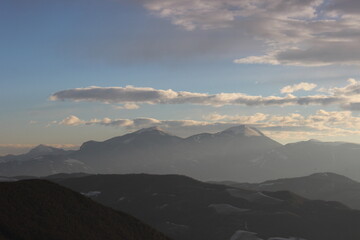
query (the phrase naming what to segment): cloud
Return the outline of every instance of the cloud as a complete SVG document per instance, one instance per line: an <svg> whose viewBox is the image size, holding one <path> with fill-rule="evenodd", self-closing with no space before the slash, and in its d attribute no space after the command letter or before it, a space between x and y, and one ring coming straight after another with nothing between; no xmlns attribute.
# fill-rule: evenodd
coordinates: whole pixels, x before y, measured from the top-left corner
<svg viewBox="0 0 360 240"><path fill-rule="evenodd" d="M74 126L83 124L85 122L81 120L77 117L73 115L70 116L61 121L60 124L66 125L70 125Z"/></svg>
<svg viewBox="0 0 360 240"><path fill-rule="evenodd" d="M284 87L280 90L282 94L283 93L291 93L302 90L306 91L310 91L317 87L317 85L313 83L301 82L302 83L291 85L289 85Z"/></svg>
<svg viewBox="0 0 360 240"><path fill-rule="evenodd" d="M360 111L360 102L350 102L352 103L347 103L342 105L342 108L347 110L354 111Z"/></svg>
<svg viewBox="0 0 360 240"><path fill-rule="evenodd" d="M337 87L326 89L321 89L321 91L330 93L336 96L347 95L345 96L350 96L359 95L360 93L360 82L359 82L352 78L351 78L347 80L348 83L349 84L344 87Z"/></svg>
<svg viewBox="0 0 360 240"><path fill-rule="evenodd" d="M238 18L249 18L258 16L270 18L275 16L281 19L315 18L316 14L315 8L319 6L322 1L316 0L294 0L290 1L286 0L268 0L270 1L254 0L237 1L229 0L218 1L216 0L200 0L196 1L186 0L179 0L175 1L169 0L148 0L143 1L144 7L159 17L170 19L173 24L180 26L187 30L223 28L232 26L232 23L236 22Z"/></svg>
<svg viewBox="0 0 360 240"><path fill-rule="evenodd" d="M187 133L189 135L202 132L217 132L236 125L244 124L256 127L263 131L268 135L277 139L304 139L310 137L333 137L355 135L360 135L360 117L355 116L349 111L330 111L320 110L313 114L306 116L296 113L292 113L284 115L273 115L261 113L257 113L253 115L223 115L216 113L205 116L202 121L196 120L162 120L151 118L119 119L112 119L106 118L102 119L82 120L76 117L82 125L95 125L117 127L121 127L128 131L133 131L141 128L152 127L156 126L180 135ZM57 124L64 125L75 126L67 121L62 120Z"/></svg>
<svg viewBox="0 0 360 240"><path fill-rule="evenodd" d="M351 111L331 111L319 110L314 114L306 116L296 113L292 113L285 115L274 115L259 113L250 116L234 115L226 115L212 114L203 118L209 121L217 121L222 120L222 121L238 123L257 125L261 126L266 129L276 129L276 128L284 130L289 129L297 130L306 128L312 131L322 131L327 130L330 132L335 130L338 134L340 131L349 132L360 133L357 129L360 129L360 117L353 116Z"/></svg>
<svg viewBox="0 0 360 240"><path fill-rule="evenodd" d="M360 111L360 83L351 77L345 87L322 88L318 90L321 94L301 96L296 96L291 93L301 90L309 91L314 89L317 85L313 83L308 83L304 82L283 87L280 91L288 95L282 96L262 96L250 95L243 93L219 93L215 94L181 91L175 91L171 89L166 90L131 86L121 87L95 87L79 88L60 91L53 94L49 99L53 101L59 100L63 101L68 100L78 102L82 101L87 102L99 102L109 104L123 104L120 106L115 106L115 108L122 109L135 109L139 108L141 104L187 104L202 105L218 107L226 105L261 106L315 105L334 105L346 110ZM79 120L75 118L65 119L74 125L79 124Z"/></svg>
<svg viewBox="0 0 360 240"><path fill-rule="evenodd" d="M140 108L141 107L134 103L125 103L123 106L124 110L125 109L131 110Z"/></svg>
<svg viewBox="0 0 360 240"><path fill-rule="evenodd" d="M142 0L143 6L155 16L169 20L173 24L191 32L213 32L224 28L230 33L235 33L241 31L245 35L237 36L239 41L246 35L263 42L267 48L263 55L243 56L234 60L235 63L244 64L261 64L307 66L322 66L338 64L355 65L360 65L360 51L358 47L360 40L360 31L358 27L360 23L360 9L358 0L334 0L330 1L324 0L248 0L238 1L230 0L199 0L195 1L185 0Z"/></svg>
<svg viewBox="0 0 360 240"><path fill-rule="evenodd" d="M77 102L81 101L92 102L100 102L110 104L123 104L126 106L137 106L140 104L190 104L216 106L231 105L262 106L310 105L315 104L315 105L346 104L346 97L339 95L312 95L299 97L289 94L285 96L255 96L242 93L223 93L213 94L192 92L180 91L175 91L170 89L166 90L128 86L124 87L94 87L70 89L54 93L49 99L53 101L60 100L69 100ZM310 89L313 85L304 83L299 86L293 86L293 88L304 89ZM75 119L69 119L69 121L78 121ZM287 91L292 87L285 87Z"/></svg>
<svg viewBox="0 0 360 240"><path fill-rule="evenodd" d="M115 109L121 109L132 110L139 109L140 107L140 106L134 103L125 103L125 104L118 106L114 106Z"/></svg>
<svg viewBox="0 0 360 240"><path fill-rule="evenodd" d="M262 64L279 65L302 66L312 67L334 65L334 64L343 65L360 65L360 49L357 47L360 41L360 37L356 36L349 39L334 41L313 41L308 43L309 47L305 49L287 47L273 51L268 52L266 55L258 56L250 56L233 60L234 63L243 64Z"/></svg>
<svg viewBox="0 0 360 240"><path fill-rule="evenodd" d="M360 9L360 2L356 0L333 0L328 2L327 9L331 14L332 15L338 16L339 15L359 15Z"/></svg>
<svg viewBox="0 0 360 240"><path fill-rule="evenodd" d="M249 116L237 115L233 116L229 115L223 115L216 113L212 113L214 114L207 115L203 117L205 120L212 121L227 120L241 122L248 124L255 124L264 120L269 116L268 114L258 113L257 113L254 115Z"/></svg>
<svg viewBox="0 0 360 240"><path fill-rule="evenodd" d="M169 120L163 121L152 118L146 118L124 119L112 119L108 118L98 119L92 119L87 121L79 119L78 117L72 115L57 123L60 125L76 126L81 125L98 125L118 127L123 127L131 129L135 128L139 128L155 126L196 126L206 124L205 122L189 120ZM76 119L76 121L67 121L70 119Z"/></svg>

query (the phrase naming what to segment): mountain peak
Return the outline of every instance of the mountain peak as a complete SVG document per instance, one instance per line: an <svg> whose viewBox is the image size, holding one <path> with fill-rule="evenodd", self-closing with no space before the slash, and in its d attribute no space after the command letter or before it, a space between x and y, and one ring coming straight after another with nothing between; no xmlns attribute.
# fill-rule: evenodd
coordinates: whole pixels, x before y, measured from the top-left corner
<svg viewBox="0 0 360 240"><path fill-rule="evenodd" d="M264 134L260 131L257 129L253 127L251 127L244 125L241 125L237 126L231 127L219 133L222 134L227 134L244 136L248 137L253 136L264 136Z"/></svg>
<svg viewBox="0 0 360 240"><path fill-rule="evenodd" d="M143 128L139 130L134 132L134 134L141 134L148 133L164 135L170 135L164 131L164 130L157 126L153 126L155 127Z"/></svg>
<svg viewBox="0 0 360 240"><path fill-rule="evenodd" d="M54 150L58 150L57 148L53 148L53 147L41 144L37 146L30 150L29 153L39 153L44 154L53 152Z"/></svg>
<svg viewBox="0 0 360 240"><path fill-rule="evenodd" d="M65 151L62 149L49 146L41 144L37 146L30 150L27 154L34 157L44 155L50 155L60 153Z"/></svg>

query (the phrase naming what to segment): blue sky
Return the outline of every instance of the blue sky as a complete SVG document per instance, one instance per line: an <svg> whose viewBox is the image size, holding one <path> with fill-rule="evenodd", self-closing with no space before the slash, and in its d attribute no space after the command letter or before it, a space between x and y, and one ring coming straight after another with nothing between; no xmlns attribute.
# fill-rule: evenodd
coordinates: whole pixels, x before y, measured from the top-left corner
<svg viewBox="0 0 360 240"><path fill-rule="evenodd" d="M270 0L265 4L258 0L223 1L203 0L196 2L184 0L174 1L167 0L131 1L120 0L62 1L32 0L5 0L0 3L1 54L0 59L0 154L22 151L40 143L71 147L91 139L102 140L144 127L158 125L168 131L183 136L202 131L215 132L233 125L246 124L255 126L280 142L289 142L312 138L360 142L357 90L360 86L358 69L360 61L358 46L360 33L360 8L355 0L338 1L313 0L299 1ZM320 98L337 98L329 104L318 103ZM318 98L307 104L302 104L299 98L308 98ZM286 86L292 86L290 92L283 93L279 90ZM269 103L269 97L278 97L277 103ZM106 89L115 91L113 96L106 95ZM92 91L91 86L98 86L95 96ZM284 98L294 98L289 102L283 103ZM316 84L312 88L305 84ZM252 104L246 103L251 98ZM66 97L57 93L62 92Z"/></svg>

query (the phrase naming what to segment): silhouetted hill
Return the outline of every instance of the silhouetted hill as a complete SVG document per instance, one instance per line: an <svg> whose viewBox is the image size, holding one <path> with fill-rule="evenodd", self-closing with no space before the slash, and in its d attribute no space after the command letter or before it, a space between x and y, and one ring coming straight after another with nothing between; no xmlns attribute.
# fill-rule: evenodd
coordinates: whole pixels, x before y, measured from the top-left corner
<svg viewBox="0 0 360 240"><path fill-rule="evenodd" d="M94 175L88 176L53 180L60 184L90 197L100 203L118 210L124 211L138 218L176 240L185 240L189 239L204 240L235 239L236 234L251 235L250 231L257 234L258 238L266 240L272 237L282 237L286 239L292 237L301 237L308 240L360 240L360 211L351 210L338 202L312 201L287 191L274 192L245 190L228 186L201 182L188 177L177 175L163 175L131 174L129 175Z"/></svg>
<svg viewBox="0 0 360 240"><path fill-rule="evenodd" d="M82 195L53 183L43 180L24 180L22 181L7 183L0 183L0 239L9 240L105 240L145 240L167 240L168 238L131 216L111 209L103 206Z"/></svg>

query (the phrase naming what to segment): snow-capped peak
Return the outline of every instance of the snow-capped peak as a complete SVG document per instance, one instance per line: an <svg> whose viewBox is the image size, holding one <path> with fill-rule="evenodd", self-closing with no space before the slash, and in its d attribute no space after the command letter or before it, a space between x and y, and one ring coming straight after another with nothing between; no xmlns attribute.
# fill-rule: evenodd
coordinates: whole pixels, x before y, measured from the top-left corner
<svg viewBox="0 0 360 240"><path fill-rule="evenodd" d="M244 125L238 125L240 126L235 126L227 129L219 133L222 134L224 133L228 134L245 136L249 137L250 136L264 136L264 134L255 128Z"/></svg>
<svg viewBox="0 0 360 240"><path fill-rule="evenodd" d="M59 148L55 148L50 146L46 146L46 145L41 144L32 149L26 154L33 157L35 157L45 155L59 154L60 153L64 152L64 150Z"/></svg>
<svg viewBox="0 0 360 240"><path fill-rule="evenodd" d="M133 133L136 134L150 133L154 132L162 135L169 135L160 128L156 126L153 127L145 128L139 130Z"/></svg>
<svg viewBox="0 0 360 240"><path fill-rule="evenodd" d="M57 149L55 148L41 144L37 146L29 151L29 153L34 154L45 154L55 152L53 151Z"/></svg>

